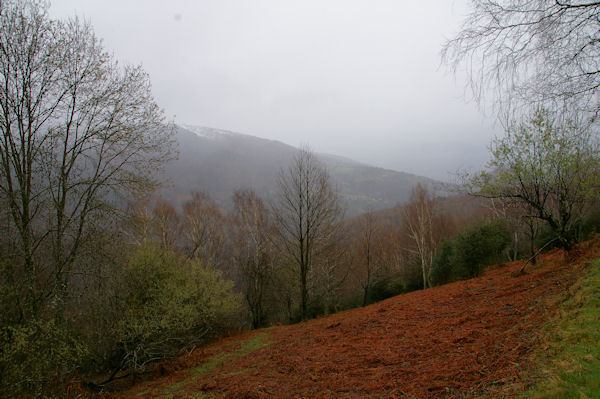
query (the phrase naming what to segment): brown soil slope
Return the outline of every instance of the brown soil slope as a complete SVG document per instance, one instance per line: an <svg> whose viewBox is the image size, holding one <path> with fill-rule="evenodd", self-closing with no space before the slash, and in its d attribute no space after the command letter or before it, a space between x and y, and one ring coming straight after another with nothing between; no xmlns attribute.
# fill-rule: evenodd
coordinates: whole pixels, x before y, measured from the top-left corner
<svg viewBox="0 0 600 399"><path fill-rule="evenodd" d="M219 342L197 351L171 365L171 375L156 380L139 384L121 397L262 398L358 398L366 397L388 398L452 398L496 393L520 386L523 364L532 351L543 346L539 327L548 321L558 301L582 272L585 258L598 256L599 241L595 241L578 250L579 259L569 262L563 259L572 258L556 251L542 257L540 266L519 277L510 276L523 264L518 262L491 268L480 278L398 296L374 305L295 325L270 328L245 334Z"/></svg>

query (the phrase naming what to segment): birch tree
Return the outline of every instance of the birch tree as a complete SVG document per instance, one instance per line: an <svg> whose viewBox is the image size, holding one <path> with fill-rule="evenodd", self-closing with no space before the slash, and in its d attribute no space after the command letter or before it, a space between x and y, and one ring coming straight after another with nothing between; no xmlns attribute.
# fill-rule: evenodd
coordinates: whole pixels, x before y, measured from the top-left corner
<svg viewBox="0 0 600 399"><path fill-rule="evenodd" d="M404 215L404 223L410 237L415 247L414 251L417 255L421 268L424 289L432 286L430 278L431 268L437 245L435 238L434 226L435 208L435 201L426 188L419 184L413 189L410 202L403 207Z"/></svg>
<svg viewBox="0 0 600 399"><path fill-rule="evenodd" d="M510 114L515 108L526 113L533 106L541 106L573 115L590 115L590 121L597 121L600 114L600 18L600 2L580 0L471 0L470 10L457 36L445 43L441 56L455 71L465 69L470 78L469 83L475 99L481 104L491 97L500 112Z"/></svg>

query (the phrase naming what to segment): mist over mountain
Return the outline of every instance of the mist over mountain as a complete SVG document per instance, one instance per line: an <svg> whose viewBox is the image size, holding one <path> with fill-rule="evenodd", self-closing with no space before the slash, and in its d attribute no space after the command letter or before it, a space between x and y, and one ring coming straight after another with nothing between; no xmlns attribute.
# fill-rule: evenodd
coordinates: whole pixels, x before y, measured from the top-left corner
<svg viewBox="0 0 600 399"><path fill-rule="evenodd" d="M165 172L166 182L162 193L164 197L177 203L185 200L193 191L205 191L226 208L235 189L253 189L262 197L269 200L277 193L277 177L281 169L289 165L298 148L280 142L213 128L186 125L176 127L175 138L179 145L179 158L167 164ZM346 216L354 216L368 210L377 210L391 207L408 200L412 188L419 183L439 189L443 187L442 183L425 177L371 166L344 157L328 154L316 154L329 172L333 183L342 200L347 206Z"/></svg>

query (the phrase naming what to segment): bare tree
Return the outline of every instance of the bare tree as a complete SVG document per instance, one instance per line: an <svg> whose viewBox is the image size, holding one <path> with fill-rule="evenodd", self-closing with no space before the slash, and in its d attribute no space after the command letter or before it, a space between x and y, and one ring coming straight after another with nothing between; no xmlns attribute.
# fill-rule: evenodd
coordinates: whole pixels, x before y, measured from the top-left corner
<svg viewBox="0 0 600 399"><path fill-rule="evenodd" d="M504 219L509 223L513 236L511 247L509 249L508 258L514 261L518 260L519 253L521 248L521 236L525 236L529 246L529 253L532 254L531 263L536 264L536 251L535 242L539 232L540 224L540 220L532 216L535 212L530 205L524 202L515 202L514 200L502 198L490 198L489 207L495 219Z"/></svg>
<svg viewBox="0 0 600 399"><path fill-rule="evenodd" d="M269 286L271 285L274 271L274 255L273 242L271 237L272 231L272 222L269 210L261 199L253 191L239 190L234 193L233 230L233 256L238 277L252 316L252 327L257 328L263 326L266 320L265 302L267 298Z"/></svg>
<svg viewBox="0 0 600 399"><path fill-rule="evenodd" d="M357 234L354 251L356 255L354 259L357 268L356 273L358 276L360 285L363 291L363 306L366 306L373 285L376 281L383 266L382 257L383 248L382 247L383 242L382 227L373 212L369 211L359 217L359 233Z"/></svg>
<svg viewBox="0 0 600 399"><path fill-rule="evenodd" d="M485 93L492 89L499 111L508 112L516 106L523 105L526 112L533 104L550 108L560 107L564 111L574 112L574 115L591 115L594 121L600 113L600 45L600 20L598 16L600 9L600 1L562 0L471 0L471 12L466 19L459 34L443 46L442 58L455 69L464 66L471 79L470 85L475 98L481 105Z"/></svg>
<svg viewBox="0 0 600 399"><path fill-rule="evenodd" d="M179 240L181 233L181 218L174 206L167 201L163 200L157 200L152 210L152 227L156 234L161 247L166 250L174 250Z"/></svg>
<svg viewBox="0 0 600 399"><path fill-rule="evenodd" d="M155 231L152 210L147 202L148 201L139 201L134 203L130 203L126 212L122 229L123 228L125 230L126 234L131 241L137 245L144 245L152 242L155 238Z"/></svg>
<svg viewBox="0 0 600 399"><path fill-rule="evenodd" d="M35 316L45 299L50 298L59 308L65 299L70 271L81 247L90 236L89 225L111 210L120 195L147 189L154 185L153 173L169 157L170 132L163 128L163 116L152 96L148 77L141 67L120 67L102 47L89 24L80 22L76 19L65 22L50 20L44 2L15 0L3 2L0 17L0 180L0 194L8 205L19 238L18 255L22 262L25 285L25 317ZM50 256L39 254L42 247L50 248Z"/></svg>
<svg viewBox="0 0 600 399"><path fill-rule="evenodd" d="M224 249L225 237L224 233L225 217L220 209L207 192L200 192L198 193L193 193L191 199L187 200L183 205L184 226L183 227L185 241L186 252L189 257L200 259L207 265L216 268L223 268L223 265L225 257L223 253Z"/></svg>
<svg viewBox="0 0 600 399"><path fill-rule="evenodd" d="M324 240L324 244L309 274L309 287L308 291L312 293L314 298L318 298L320 310L325 314L337 311L340 297L340 291L348 277L351 269L346 254L349 243L347 235L342 227L342 223L336 223L331 230L328 238Z"/></svg>
<svg viewBox="0 0 600 399"><path fill-rule="evenodd" d="M310 284L308 280L315 263L328 247L335 234L342 213L337 194L333 191L327 171L318 161L313 152L306 148L298 151L289 168L281 171L278 182L279 190L276 206L274 207L275 223L282 251L297 270L300 284L300 298L302 318L306 318Z"/></svg>
<svg viewBox="0 0 600 399"><path fill-rule="evenodd" d="M433 197L426 188L419 184L413 189L410 202L404 206L404 223L410 237L415 247L414 251L418 256L419 262L421 267L423 282L423 288L431 287L430 274L434 256L437 245L434 229L435 207L435 201Z"/></svg>

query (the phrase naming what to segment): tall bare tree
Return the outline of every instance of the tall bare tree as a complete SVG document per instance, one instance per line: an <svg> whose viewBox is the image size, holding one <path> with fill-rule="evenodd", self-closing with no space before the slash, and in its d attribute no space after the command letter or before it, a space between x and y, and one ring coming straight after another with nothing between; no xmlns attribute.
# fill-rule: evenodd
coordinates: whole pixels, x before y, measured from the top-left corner
<svg viewBox="0 0 600 399"><path fill-rule="evenodd" d="M66 22L51 20L44 2L15 0L2 2L0 16L0 155L0 194L8 205L13 223L18 235L18 254L23 268L25 301L24 318L35 316L45 299L49 298L59 307L64 303L70 271L82 246L90 236L89 225L113 208L114 201L123 194L147 189L154 184L153 173L169 156L170 132L163 128L163 117L151 94L149 78L141 67L120 67L102 47L89 24L74 19ZM50 256L39 253L42 247L50 250Z"/></svg>
<svg viewBox="0 0 600 399"><path fill-rule="evenodd" d="M341 223L335 224L318 257L314 263L309 274L309 291L318 302L317 311L326 314L337 311L340 298L340 292L351 271L350 262L348 262L347 250L349 243L348 236Z"/></svg>
<svg viewBox="0 0 600 399"><path fill-rule="evenodd" d="M366 306L373 285L376 281L383 265L382 259L383 251L383 245L382 227L379 221L371 210L359 217L359 230L355 240L355 254L354 261L360 285L363 291L363 306Z"/></svg>
<svg viewBox="0 0 600 399"><path fill-rule="evenodd" d="M442 56L455 70L464 66L470 77L470 84L476 100L483 104L484 94L492 92L500 111L505 112L522 104L526 113L534 105L549 108L557 107L579 115L589 114L596 120L600 113L600 29L600 2L581 0L471 0L471 10L457 36L444 45Z"/></svg>
<svg viewBox="0 0 600 399"><path fill-rule="evenodd" d="M437 245L436 234L434 230L435 208L435 200L426 188L419 184L413 189L410 202L404 206L404 223L410 237L415 247L415 251L418 257L421 268L423 281L423 288L431 287L430 274L434 256Z"/></svg>
<svg viewBox="0 0 600 399"><path fill-rule="evenodd" d="M333 189L327 171L319 162L313 152L306 148L301 148L294 158L290 167L281 171L278 182L279 190L277 201L274 208L275 222L282 250L290 262L297 270L300 284L300 298L302 318L306 318L310 284L308 280L315 263L328 247L338 228L342 213L337 194Z"/></svg>
<svg viewBox="0 0 600 399"><path fill-rule="evenodd" d="M272 236L272 220L269 210L262 200L258 197L254 191L239 190L234 193L233 230L233 256L238 279L242 285L242 289L252 316L252 327L257 328L263 326L267 316L265 306L269 288L272 283L275 262Z"/></svg>
<svg viewBox="0 0 600 399"><path fill-rule="evenodd" d="M156 233L161 247L166 250L175 250L176 244L180 242L179 238L181 234L181 217L173 205L167 201L160 199L155 204L152 210L152 219L153 229Z"/></svg>
<svg viewBox="0 0 600 399"><path fill-rule="evenodd" d="M225 237L224 227L226 222L225 217L220 209L208 193L203 192L192 193L192 198L183 203L183 217L184 215L183 227L186 251L187 255L193 258L201 259L207 265L216 268L224 268L223 264L225 257L223 253L224 249Z"/></svg>

